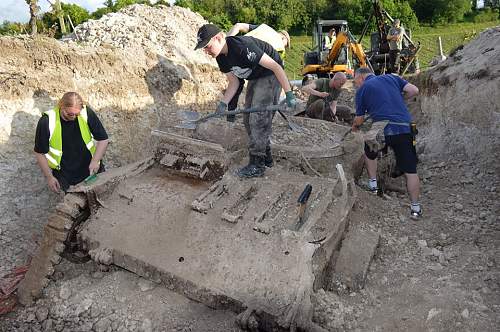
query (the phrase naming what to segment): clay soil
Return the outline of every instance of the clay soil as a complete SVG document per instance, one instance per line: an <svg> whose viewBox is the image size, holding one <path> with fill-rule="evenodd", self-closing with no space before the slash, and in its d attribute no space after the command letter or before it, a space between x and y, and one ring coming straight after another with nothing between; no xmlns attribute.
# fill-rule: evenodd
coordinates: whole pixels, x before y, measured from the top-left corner
<svg viewBox="0 0 500 332"><path fill-rule="evenodd" d="M482 34L443 63L413 79L420 89L421 97L410 106L421 127L417 148L420 158L418 172L422 181L423 217L417 221L410 219L407 195L391 193L383 199L358 188L358 199L350 217L350 229L365 228L379 232L382 239L369 270L365 288L358 293L332 287L316 292L314 320L329 331L498 331L500 326L500 206L498 201L500 165L499 130L500 28L494 28ZM4 56L0 61L0 73L3 84L0 90L0 168L1 172L0 272L5 273L14 267L26 263L37 249L48 214L60 197L49 193L32 156L33 131L41 111L49 108L63 91L58 79L66 86L78 88L96 107L111 135L109 166L118 166L142 157L147 149L149 130L162 123L171 122L177 109L207 109L214 104L223 82L211 59L190 57L186 62L180 61L182 48L165 58L156 57L149 42L157 37L148 30L144 51L134 58L97 42L93 34L82 47L72 43L65 45L53 41L9 38L0 40ZM0 316L0 331L241 331L234 322L236 313L212 310L118 267L106 267L92 262L76 264L62 259L40 299L29 307L18 306L13 312ZM178 17L198 24L204 20L199 16L176 8ZM92 80L89 62L101 71L102 83ZM148 17L141 8L130 10L124 14ZM110 40L124 50L134 42ZM353 108L351 91L343 101ZM185 49L192 49L196 39L193 35ZM101 44L97 52L91 48Z"/></svg>
<svg viewBox="0 0 500 332"><path fill-rule="evenodd" d="M357 293L342 292L332 289L320 290L315 296L315 321L330 331L496 331L500 325L499 268L500 229L498 219L497 189L499 182L495 159L483 160L484 169L460 155L449 159L423 159L420 166L424 182L423 200L424 217L417 222L408 218L408 206L406 197L392 194L386 200L359 189L359 197L351 216L351 228L366 228L381 232L382 241L370 268L366 288ZM80 266L63 260L42 298L31 307L21 307L1 319L0 329L7 331L67 330L94 331L239 331L234 322L235 314L230 312L213 311L122 269L102 267L90 262Z"/></svg>

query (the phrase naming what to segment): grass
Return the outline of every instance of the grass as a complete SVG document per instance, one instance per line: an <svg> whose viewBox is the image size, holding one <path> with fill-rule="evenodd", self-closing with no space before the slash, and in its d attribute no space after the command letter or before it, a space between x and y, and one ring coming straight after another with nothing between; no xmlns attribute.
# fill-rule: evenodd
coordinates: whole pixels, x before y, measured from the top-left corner
<svg viewBox="0 0 500 332"><path fill-rule="evenodd" d="M435 27L425 26L419 28L413 32L413 42L421 42L421 49L419 55L420 66L422 70L426 70L432 58L439 54L438 43L438 37L441 36L443 47L443 51L445 55L458 46L466 43L477 36L478 33L487 28L499 25L499 20L494 22L474 23L461 23ZM302 68L303 54L310 49L312 44L310 36L291 36L291 42L292 48L287 52L286 59L286 71L289 79L302 79L300 72ZM368 48L365 44L369 38L363 38L363 47Z"/></svg>

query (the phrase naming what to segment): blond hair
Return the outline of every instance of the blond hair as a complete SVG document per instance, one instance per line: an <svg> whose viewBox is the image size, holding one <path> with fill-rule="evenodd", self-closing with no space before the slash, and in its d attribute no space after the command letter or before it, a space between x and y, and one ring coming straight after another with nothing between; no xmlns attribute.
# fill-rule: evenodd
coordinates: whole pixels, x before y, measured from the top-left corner
<svg viewBox="0 0 500 332"><path fill-rule="evenodd" d="M77 93L75 92L66 92L58 102L58 104L57 104L59 108L74 107L78 107L83 108L84 104L82 97Z"/></svg>
<svg viewBox="0 0 500 332"><path fill-rule="evenodd" d="M289 35L287 31L285 30L280 30L279 33L283 35L287 41L287 45L285 45L285 47L290 48L291 46L291 40Z"/></svg>

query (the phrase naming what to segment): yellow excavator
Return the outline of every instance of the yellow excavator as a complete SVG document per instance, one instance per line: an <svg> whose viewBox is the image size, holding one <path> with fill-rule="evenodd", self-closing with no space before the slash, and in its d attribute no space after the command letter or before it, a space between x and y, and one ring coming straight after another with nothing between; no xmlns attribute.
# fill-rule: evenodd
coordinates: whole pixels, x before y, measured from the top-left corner
<svg viewBox="0 0 500 332"><path fill-rule="evenodd" d="M386 74L389 61L389 45L387 39L387 34L390 28L389 24L395 20L382 8L379 0L372 0L372 11L363 28L360 38L356 40L349 30L347 20L318 20L313 30L313 50L305 53L302 72L303 84L309 79L313 79L321 77L330 77L337 72L343 72L350 76L357 67L368 67L376 74ZM401 74L419 72L419 65L417 54L421 48L419 43L414 43L411 39L411 34L409 30L403 35L403 48L401 52ZM370 35L370 49L365 53L360 42L367 33L372 19L374 19L378 30ZM336 39L330 49L324 38L332 29L336 31Z"/></svg>
<svg viewBox="0 0 500 332"><path fill-rule="evenodd" d="M313 51L304 53L304 66L302 70L302 74L304 78L304 82L309 79L314 79L320 77L329 77L338 72L343 72L352 77L354 69L361 67L372 67L361 45L356 40L349 30L347 21L343 20L318 20L313 33ZM330 49L325 43L325 37L332 28L336 33L336 38Z"/></svg>

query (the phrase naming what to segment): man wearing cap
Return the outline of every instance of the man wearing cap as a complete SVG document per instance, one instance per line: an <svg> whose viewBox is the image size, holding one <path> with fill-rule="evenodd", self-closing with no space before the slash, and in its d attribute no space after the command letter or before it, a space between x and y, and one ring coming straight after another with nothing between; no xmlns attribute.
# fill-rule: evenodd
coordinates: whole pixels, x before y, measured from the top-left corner
<svg viewBox="0 0 500 332"><path fill-rule="evenodd" d="M389 40L389 55L390 69L391 73L399 74L400 70L400 53L402 49L402 44L403 36L405 32L404 28L400 26L400 19L395 19L392 26L389 31L387 37L388 42Z"/></svg>
<svg viewBox="0 0 500 332"><path fill-rule="evenodd" d="M290 48L290 37L287 31L283 30L277 31L265 24L256 25L238 22L227 32L227 36L235 36L241 33L245 33L246 36L250 36L268 43L277 51L285 66L285 48ZM228 110L232 111L236 109L240 95L243 89L245 83L244 79L239 79L239 86L236 93L228 104ZM227 115L227 121L231 122L235 122L235 115Z"/></svg>
<svg viewBox="0 0 500 332"><path fill-rule="evenodd" d="M236 93L240 84L239 79L247 79L248 83L245 101L245 108L270 105L278 103L281 87L285 90L287 106L296 107L296 101L283 68L282 61L277 52L270 44L250 36L226 36L218 27L212 24L205 24L198 30L196 50L202 48L205 53L216 59L221 71L226 74L228 85L221 100L217 106L216 112L223 112L227 109L228 104ZM273 163L270 146L273 112L257 112L244 115L244 123L249 139L249 164L237 171L237 176L247 178L263 176L266 166L272 167Z"/></svg>

